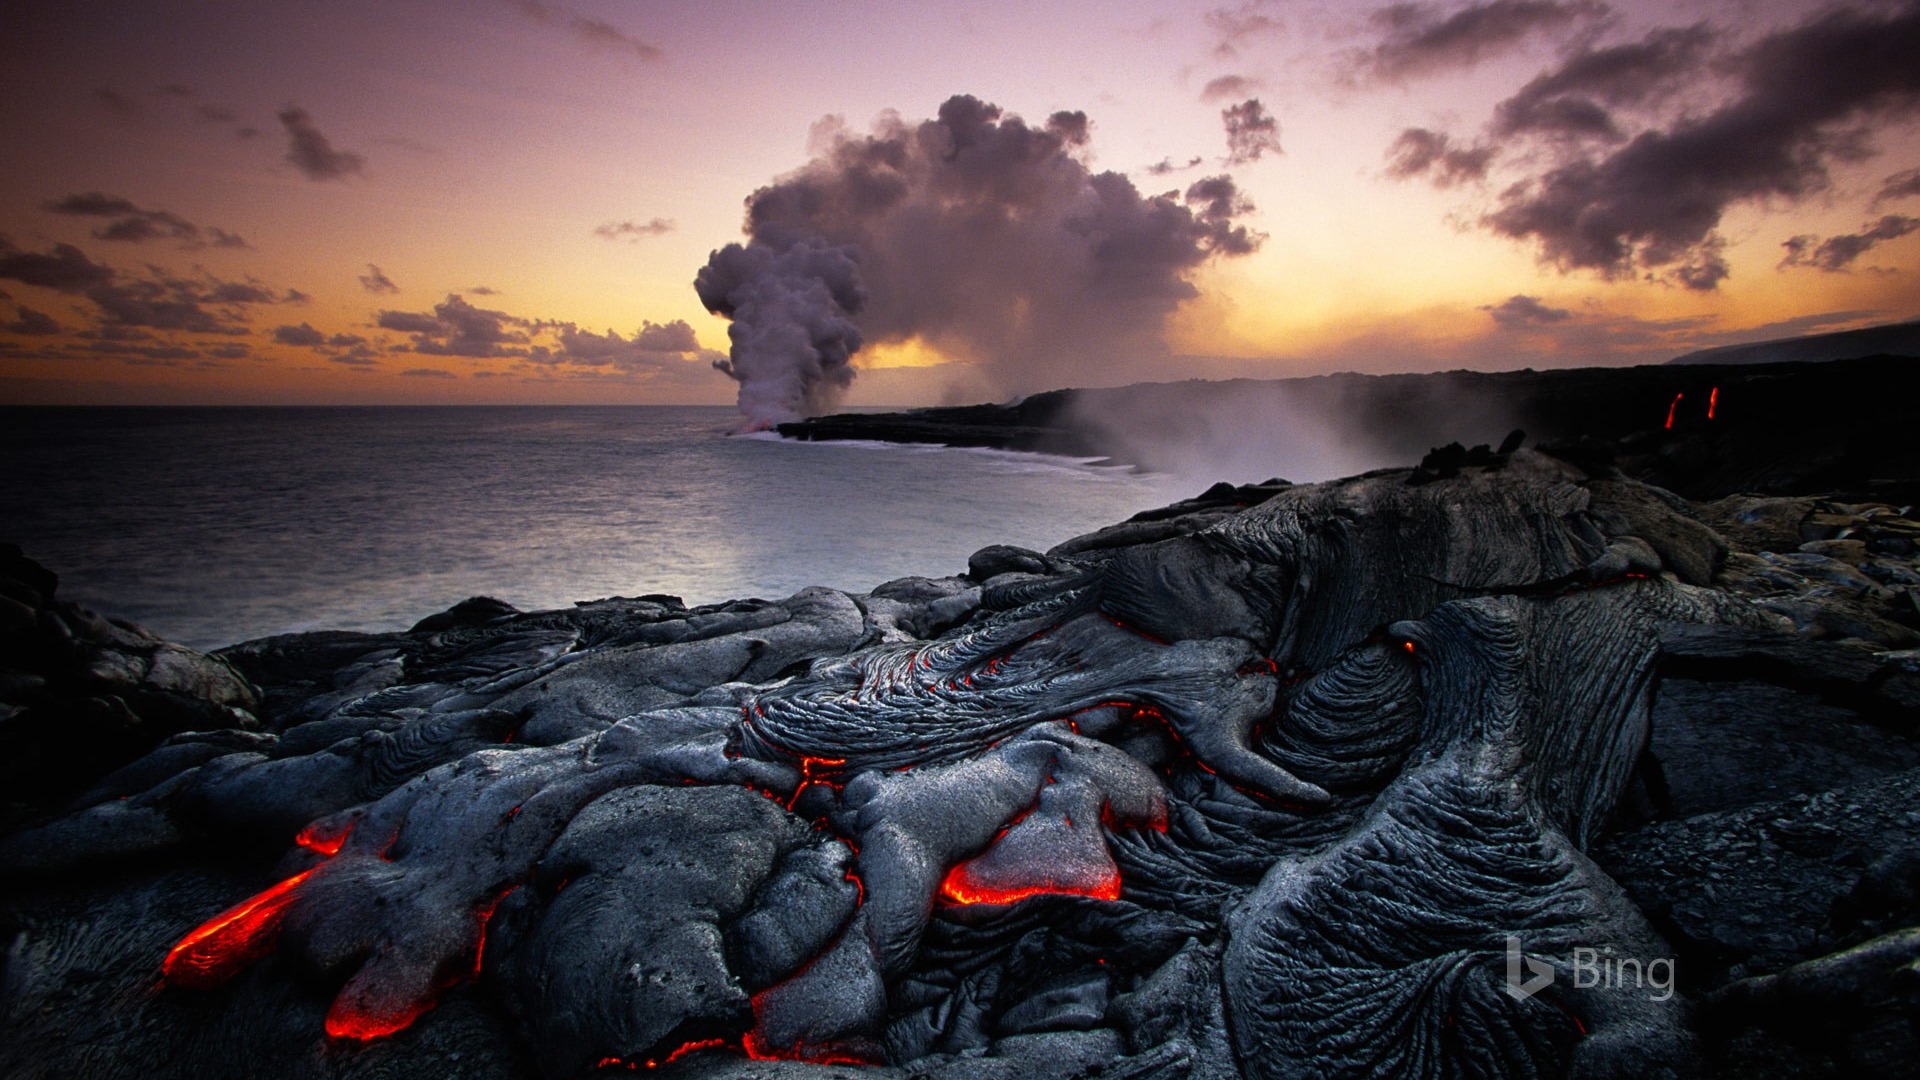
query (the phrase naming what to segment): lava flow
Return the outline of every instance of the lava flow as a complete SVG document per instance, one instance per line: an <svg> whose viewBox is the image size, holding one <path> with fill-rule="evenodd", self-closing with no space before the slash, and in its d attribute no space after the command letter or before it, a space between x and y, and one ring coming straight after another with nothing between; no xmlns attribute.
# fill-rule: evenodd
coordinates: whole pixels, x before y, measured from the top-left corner
<svg viewBox="0 0 1920 1080"><path fill-rule="evenodd" d="M227 910L191 931L172 948L161 965L164 977L173 985L196 989L216 987L273 950L284 916L296 888L319 867L315 867L285 880Z"/></svg>
<svg viewBox="0 0 1920 1080"><path fill-rule="evenodd" d="M942 897L957 905L990 904L1009 904L1033 897L1047 895L1069 895L1105 900L1118 900L1121 890L1121 879L1117 869L1094 885L1068 885L1038 878L1012 886L992 886L974 880L966 862L955 866L949 871L941 886Z"/></svg>

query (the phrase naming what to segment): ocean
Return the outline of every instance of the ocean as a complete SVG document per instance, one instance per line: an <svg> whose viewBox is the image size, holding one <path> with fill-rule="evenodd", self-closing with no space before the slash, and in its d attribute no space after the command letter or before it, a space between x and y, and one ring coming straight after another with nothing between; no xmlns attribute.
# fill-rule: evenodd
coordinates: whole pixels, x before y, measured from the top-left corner
<svg viewBox="0 0 1920 1080"><path fill-rule="evenodd" d="M727 407L526 407L0 408L0 535L60 575L60 597L139 623L163 637L203 649L273 634L323 629L398 630L470 596L489 595L529 611L609 596L668 592L694 605L742 597L779 598L813 583L859 592L899 576L960 574L970 553L991 542L1041 548L1196 492L1206 484L1038 455L878 444L797 443L766 435L729 437L739 415Z"/></svg>

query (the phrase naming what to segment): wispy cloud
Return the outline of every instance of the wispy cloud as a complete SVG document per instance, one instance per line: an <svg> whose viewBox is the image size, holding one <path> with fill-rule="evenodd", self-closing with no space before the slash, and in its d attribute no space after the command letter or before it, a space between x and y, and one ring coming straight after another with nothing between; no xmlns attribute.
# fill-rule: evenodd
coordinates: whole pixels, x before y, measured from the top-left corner
<svg viewBox="0 0 1920 1080"><path fill-rule="evenodd" d="M664 235L676 229L675 223L669 219L656 217L647 222L641 223L625 220L603 224L594 229L595 235L608 240L626 239L631 241Z"/></svg>

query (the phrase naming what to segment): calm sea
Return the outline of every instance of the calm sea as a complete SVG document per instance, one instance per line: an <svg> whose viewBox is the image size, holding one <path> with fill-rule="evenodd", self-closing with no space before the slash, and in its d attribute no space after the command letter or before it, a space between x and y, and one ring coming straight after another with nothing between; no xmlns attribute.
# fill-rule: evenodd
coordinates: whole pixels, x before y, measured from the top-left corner
<svg viewBox="0 0 1920 1080"><path fill-rule="evenodd" d="M738 415L726 407L0 408L0 535L61 575L60 596L140 623L164 637L203 649L275 633L321 629L397 630L471 595L492 595L527 611L607 596L665 592L695 604L749 596L776 598L813 583L860 591L898 576L961 573L969 553L991 542L1040 548L1196 491L1194 483L1028 455L879 445L811 444L725 434Z"/></svg>

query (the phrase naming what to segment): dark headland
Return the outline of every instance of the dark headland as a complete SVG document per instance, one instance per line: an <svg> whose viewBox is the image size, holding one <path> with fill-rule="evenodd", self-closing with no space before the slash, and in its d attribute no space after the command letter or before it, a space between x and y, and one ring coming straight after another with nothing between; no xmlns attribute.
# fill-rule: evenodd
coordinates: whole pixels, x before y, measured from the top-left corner
<svg viewBox="0 0 1920 1080"><path fill-rule="evenodd" d="M1886 356L1808 363L1315 379L1054 392L1009 405L807 420L787 434L1000 447L1137 460L1247 404L1347 430L1396 463L1343 481L1226 485L1038 552L1002 545L859 594L829 589L691 608L668 596L612 597L534 613L478 597L396 633L295 633L199 654L58 598L58 580L15 548L0 549L0 928L0 1077L583 1077L1212 1080L1320 1076L1912 1077L1920 1051L1920 560L1917 360Z"/></svg>
<svg viewBox="0 0 1920 1080"><path fill-rule="evenodd" d="M802 440L874 440L1049 453L1158 468L1167 446L1184 444L1225 416L1242 414L1314 421L1329 430L1370 443L1385 461L1416 462L1429 449L1453 442L1498 444L1513 428L1526 431L1530 444L1572 448L1581 443L1618 461L1627 473L1696 498L1745 491L1761 493L1875 489L1876 483L1920 476L1920 357L1883 354L1826 362L1779 362L1387 375L1338 374L1294 379L1141 384L1111 389L1059 390L1031 395L1013 404L930 408L891 413L836 414L778 425L781 435Z"/></svg>

